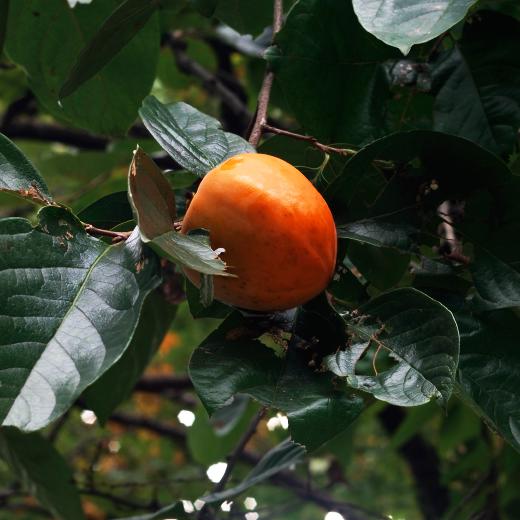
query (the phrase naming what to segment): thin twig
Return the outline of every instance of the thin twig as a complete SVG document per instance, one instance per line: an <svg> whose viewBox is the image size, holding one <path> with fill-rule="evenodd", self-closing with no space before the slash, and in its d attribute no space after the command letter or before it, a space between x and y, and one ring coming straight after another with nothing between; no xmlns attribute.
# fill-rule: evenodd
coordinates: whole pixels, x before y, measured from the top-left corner
<svg viewBox="0 0 520 520"><path fill-rule="evenodd" d="M125 240L131 235L131 232L119 232L98 228L88 223L85 227L85 231L89 234L95 236L104 236L112 238L118 240L118 241Z"/></svg>
<svg viewBox="0 0 520 520"><path fill-rule="evenodd" d="M255 147L258 146L262 133L262 127L267 121L267 114L271 91L274 79L274 74L272 71L268 70L264 77L258 100L257 108L249 139L250 144ZM273 27L273 44L276 35L281 29L283 21L283 0L274 0Z"/></svg>
<svg viewBox="0 0 520 520"><path fill-rule="evenodd" d="M215 486L213 492L216 493L222 491L225 487L235 466L246 446L255 433L260 422L265 415L267 408L263 407L254 418L246 431L233 451L228 457L226 470L222 478Z"/></svg>
<svg viewBox="0 0 520 520"><path fill-rule="evenodd" d="M261 126L262 131L285 136L298 140L309 142L310 145L325 153L334 153L346 156L356 155L356 150L349 149L330 146L319 142L317 138L310 136L300 134L274 127L264 122Z"/></svg>

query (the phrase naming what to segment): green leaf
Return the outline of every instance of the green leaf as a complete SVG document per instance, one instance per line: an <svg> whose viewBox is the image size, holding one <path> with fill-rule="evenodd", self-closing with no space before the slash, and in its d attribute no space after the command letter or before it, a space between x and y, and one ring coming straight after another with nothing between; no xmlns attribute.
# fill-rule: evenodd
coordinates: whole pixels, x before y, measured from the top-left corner
<svg viewBox="0 0 520 520"><path fill-rule="evenodd" d="M337 227L337 233L339 238L343 238L378 247L386 247L396 249L403 252L409 252L415 248L417 244L418 232L417 228L402 219L397 219L398 214L392 216L382 216L353 222L343 225Z"/></svg>
<svg viewBox="0 0 520 520"><path fill-rule="evenodd" d="M123 223L133 219L133 215L131 207L129 203L127 191L121 191L112 193L101 198L91 204L78 213L78 218L82 221L102 229L111 229Z"/></svg>
<svg viewBox="0 0 520 520"><path fill-rule="evenodd" d="M227 264L218 257L224 251L221 249L212 250L207 234L199 233L194 233L187 235L175 231L171 231L153 239L153 240L148 244L162 256L167 258L173 262L197 271L201 273L211 275L234 276L226 272Z"/></svg>
<svg viewBox="0 0 520 520"><path fill-rule="evenodd" d="M59 93L59 97L63 99L73 93L84 83L102 70L143 28L159 6L159 0L126 0L113 11L81 51Z"/></svg>
<svg viewBox="0 0 520 520"><path fill-rule="evenodd" d="M51 443L37 433L25 434L14 428L1 428L0 433L0 455L7 463L13 475L20 480L25 488L38 499L41 504L51 512L54 518L65 520L75 519L80 520L85 518L82 509L79 495L74 485L72 472L60 454Z"/></svg>
<svg viewBox="0 0 520 520"><path fill-rule="evenodd" d="M402 253L392 248L383 248L367 244L362 244L357 241L348 242L346 248L348 257L365 279L380 290L386 290L398 284L407 271L410 261L410 255Z"/></svg>
<svg viewBox="0 0 520 520"><path fill-rule="evenodd" d="M291 434L294 441L306 446L308 450L313 450L348 427L360 413L364 405L362 400L345 389L338 389L330 375L314 371L303 358L301 349L290 348L285 359L280 358L260 341L251 339L250 323L237 313L228 317L219 328L206 339L193 353L189 368L190 377L199 396L210 414L227 404L230 398L239 392L249 395L265 405L285 411L288 415Z"/></svg>
<svg viewBox="0 0 520 520"><path fill-rule="evenodd" d="M174 193L161 171L154 162L141 148L137 147L128 173L128 192L130 202L135 213L142 239L148 241L172 231L176 210Z"/></svg>
<svg viewBox="0 0 520 520"><path fill-rule="evenodd" d="M495 155L466 139L433 131L415 130L415 131L395 133L378 140L363 148L347 162L331 183L324 188L323 192L335 214L340 213L346 221L354 221L360 218L378 218L392 215L392 222L408 223L414 226L420 222L417 207L434 212L444 200L464 200L473 192L483 188L497 196L511 180L511 174L506 164ZM377 158L394 163L398 168L386 185L372 192L370 197L365 197L367 180L374 176L374 163ZM437 184L437 189L425 190L434 180ZM364 199L363 205L356 202L360 199Z"/></svg>
<svg viewBox="0 0 520 520"><path fill-rule="evenodd" d="M222 131L219 121L182 102L168 105L161 104L154 96L149 96L144 101L139 113L145 125L152 135L165 151L179 164L188 170L202 176L225 160L239 153L254 153L254 149L248 142L236 135Z"/></svg>
<svg viewBox="0 0 520 520"><path fill-rule="evenodd" d="M124 134L136 119L138 107L142 100L150 91L155 75L159 51L159 29L157 17L150 19L144 27L107 66L59 104L59 91L79 53L105 20L119 4L120 0L104 0L93 7L89 5L78 5L72 10L65 1L32 0L28 2L12 2L10 6L6 51L10 58L24 69L28 77L30 88L47 111L52 115L70 124L101 134L117 135Z"/></svg>
<svg viewBox="0 0 520 520"><path fill-rule="evenodd" d="M2 134L0 134L0 192L5 191L41 204L51 204L52 198L44 181L35 168L15 144Z"/></svg>
<svg viewBox="0 0 520 520"><path fill-rule="evenodd" d="M503 310L484 314L478 319L467 316L458 316L458 321L461 332L461 352L458 377L460 397L470 405L492 428L498 432L520 452L520 411L518 404L520 397L520 357L517 334L520 325L518 317L512 310Z"/></svg>
<svg viewBox="0 0 520 520"><path fill-rule="evenodd" d="M369 32L384 42L400 49L403 54L407 54L413 45L426 42L445 32L462 20L476 0L353 0L354 9L362 26Z"/></svg>
<svg viewBox="0 0 520 520"><path fill-rule="evenodd" d="M333 0L300 0L288 13L284 26L276 38L277 47L267 57L276 73L275 86L280 89L305 133L325 142L359 144L368 142L384 134L385 128L384 107L390 95L385 74L381 63L397 55L395 51L379 42L359 25L350 2Z"/></svg>
<svg viewBox="0 0 520 520"><path fill-rule="evenodd" d="M192 517L186 514L183 507L182 502L176 502L172 504L163 508L155 513L138 515L136 516L122 518L118 518L118 520L165 520L172 519L172 515L175 515L174 520L186 520Z"/></svg>
<svg viewBox="0 0 520 520"><path fill-rule="evenodd" d="M301 462L305 454L305 448L287 439L267 452L253 469L244 479L240 484L232 488L217 493L213 493L202 497L202 500L207 503L212 503L222 501L236 496L294 464Z"/></svg>
<svg viewBox="0 0 520 520"><path fill-rule="evenodd" d="M62 208L46 207L39 212L39 225L34 229L26 219L11 218L0 221L0 273L0 322L3 333L0 349L0 419L3 425L12 425L28 431L42 428L67 410L81 392L120 358L131 340L145 296L159 283L157 259L144 250L136 232L125 242L111 247L87 235L77 220Z"/></svg>
<svg viewBox="0 0 520 520"><path fill-rule="evenodd" d="M474 302L479 310L487 309L485 310L497 309L520 306L520 273L512 267L495 256L483 248L476 248L475 260L470 265L470 269L479 298Z"/></svg>
<svg viewBox="0 0 520 520"><path fill-rule="evenodd" d="M507 16L491 12L480 12L478 16L465 26L462 40L451 50L441 54L433 69L434 84L438 84L434 109L434 129L467 138L496 153L511 154L517 145L517 132L520 125L520 41L518 37L520 30L520 22Z"/></svg>
<svg viewBox="0 0 520 520"><path fill-rule="evenodd" d="M358 309L358 316L351 318L349 313L345 314L348 326L354 335L352 347L328 357L326 361L327 368L337 375L347 377L348 384L355 388L372 393L378 399L401 406L416 406L435 399L445 406L453 390L459 355L459 336L456 322L451 312L440 303L414 289L407 288L394 290L376 297ZM357 361L372 344L387 351L396 362L391 368L373 376L357 375L355 370Z"/></svg>
<svg viewBox="0 0 520 520"><path fill-rule="evenodd" d="M0 0L0 57L2 54L5 41L7 26L8 17L9 9L9 0Z"/></svg>
<svg viewBox="0 0 520 520"><path fill-rule="evenodd" d="M175 316L178 307L168 304L158 292L152 292L144 302L135 332L129 345L119 360L96 381L84 391L83 398L87 407L94 411L101 423L105 423L116 407L130 396L134 387L159 347Z"/></svg>

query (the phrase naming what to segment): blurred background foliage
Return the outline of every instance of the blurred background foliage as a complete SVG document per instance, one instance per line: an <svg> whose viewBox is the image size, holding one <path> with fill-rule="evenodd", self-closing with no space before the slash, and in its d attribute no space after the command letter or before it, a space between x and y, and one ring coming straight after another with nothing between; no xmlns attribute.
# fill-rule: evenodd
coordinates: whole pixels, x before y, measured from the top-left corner
<svg viewBox="0 0 520 520"><path fill-rule="evenodd" d="M219 320L204 318L193 320L185 301L179 305L175 319L135 391L103 425L80 400L70 412L44 432L69 463L79 487L86 516L91 520L126 517L180 499L192 501L214 487L206 473L211 465L225 460L260 407L249 400L232 412L221 424L210 421L186 377L190 353L216 326ZM520 455L486 428L470 410L454 397L446 413L434 403L410 409L397 409L380 402L372 406L359 421L292 470L311 489L326 492L334 511L334 501L350 503L393 519L412 520L425 517L435 501L445 505L447 519L493 518L479 514L487 501L495 502L491 510L510 520L520 518ZM272 4L268 1L220 1L215 12L214 2L202 0L165 2L159 18L162 41L151 91L162 102L184 101L220 119L226 129L243 135L255 106L266 63L259 57L268 44ZM56 199L79 212L105 195L125 190L128 166L137 143L169 168L176 168L137 122L127 136L111 137L70 127L59 117L53 116L33 94L25 72L4 54L0 62L0 131L10 137L38 168ZM221 518L244 518L246 496L255 498L260 519L313 520L324 517L323 505L290 487L266 481L236 498L230 512L220 511ZM385 123L395 129L430 127L431 96L395 83ZM0 462L0 520L31 520L49 516ZM262 151L281 154L312 178L319 172L322 157L306 144L277 137L264 142ZM263 419L247 450L261 455L288 436L282 422L273 413ZM270 115L285 127L294 127L295 121L284 100L282 83L275 85ZM22 201L0 193L0 216L32 215L33 208ZM222 83L244 103L243 115L236 116L215 89ZM239 482L251 468L241 460L230 482ZM520 17L516 2L500 2L500 9L510 15ZM185 409L195 415L191 427L180 423L179 413ZM419 46L412 51L412 58L428 55L432 46ZM145 383L162 379L169 384L152 386ZM205 3L213 17L200 16ZM495 8L497 3L487 1L478 5ZM292 88L305 90L304 84L293 84ZM255 39L237 33L252 33ZM79 4L76 9L90 9Z"/></svg>

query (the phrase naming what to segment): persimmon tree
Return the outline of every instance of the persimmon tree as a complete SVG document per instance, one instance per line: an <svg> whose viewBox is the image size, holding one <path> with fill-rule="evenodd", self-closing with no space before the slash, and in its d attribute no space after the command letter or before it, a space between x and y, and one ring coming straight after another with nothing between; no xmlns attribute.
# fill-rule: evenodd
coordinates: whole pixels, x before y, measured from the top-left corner
<svg viewBox="0 0 520 520"><path fill-rule="evenodd" d="M518 343L520 320L520 172L518 154L520 119L520 10L514 1L382 0L0 0L0 458L0 518L131 518L135 520L243 518L344 518L515 518L520 502L520 347ZM308 179L300 199L317 189L332 211L338 240L335 271L325 291L296 308L264 312L229 306L215 298L234 267L209 230L182 221L204 175L236 156L259 153L291 163ZM201 199L190 209L190 223L207 203L212 215L251 219L247 240L229 223L235 249L266 239L256 270L288 293L312 294L293 273L310 271L309 255L330 259L337 245L308 237L322 233L314 208L292 220L270 220L272 211L235 211L251 192L213 182L222 199ZM270 240L283 226L305 238L290 260L273 262L286 235ZM210 483L205 474L207 466L221 461L223 472ZM291 193L279 191L280 200L290 200Z"/></svg>

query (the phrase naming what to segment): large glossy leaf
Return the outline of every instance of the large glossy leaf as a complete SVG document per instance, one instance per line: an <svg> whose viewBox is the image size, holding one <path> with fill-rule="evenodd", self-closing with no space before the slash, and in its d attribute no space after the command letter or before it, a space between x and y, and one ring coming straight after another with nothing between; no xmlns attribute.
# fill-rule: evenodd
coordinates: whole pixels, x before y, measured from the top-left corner
<svg viewBox="0 0 520 520"><path fill-rule="evenodd" d="M79 495L73 483L73 475L65 461L53 445L39 434L35 433L25 434L14 428L1 428L0 433L0 456L8 465L14 477L20 480L25 488L38 499L41 504L51 512L54 518L64 520L76 519L81 520L85 518L82 509Z"/></svg>
<svg viewBox="0 0 520 520"><path fill-rule="evenodd" d="M282 30L276 38L277 49L270 52L268 58L276 72L276 86L281 90L291 109L306 133L326 142L359 144L367 142L384 134L385 123L383 109L389 95L386 77L380 64L398 53L380 42L361 27L352 9L351 2L344 0L300 0L289 12Z"/></svg>
<svg viewBox="0 0 520 520"><path fill-rule="evenodd" d="M111 414L117 406L129 397L135 385L160 345L175 316L177 307L167 303L158 292L153 292L145 299L135 332L129 345L120 359L84 392L82 396L87 407L93 410L101 423L106 422Z"/></svg>
<svg viewBox="0 0 520 520"><path fill-rule="evenodd" d="M30 87L46 110L54 116L80 127L102 134L123 134L135 120L140 102L148 94L154 79L159 50L159 32L157 18L151 19L133 40L128 43L106 67L85 83L73 94L58 104L59 91L79 53L103 22L120 2L116 0L98 1L93 9L90 5L77 5L73 10L65 1L29 0L25 2L11 2L6 45L6 51L11 59L22 67L27 74Z"/></svg>
<svg viewBox="0 0 520 520"><path fill-rule="evenodd" d="M467 12L477 0L353 0L354 9L363 27L382 41L399 49L406 55L413 45L428 41L448 30L464 18Z"/></svg>
<svg viewBox="0 0 520 520"><path fill-rule="evenodd" d="M434 109L434 129L465 137L496 153L512 153L517 144L517 132L520 125L520 37L520 22L509 17L494 12L481 12L471 23L466 25L462 39L453 49L442 54L435 65L433 72L437 92Z"/></svg>
<svg viewBox="0 0 520 520"><path fill-rule="evenodd" d="M492 428L498 432L520 451L520 410L518 405L520 398L520 353L518 347L518 331L520 324L518 317L513 311L503 310L485 314L478 319L467 316L457 317L461 333L461 352L458 378L460 395Z"/></svg>
<svg viewBox="0 0 520 520"><path fill-rule="evenodd" d="M313 450L348 427L363 409L363 401L346 390L337 388L329 374L317 372L308 366L300 349L290 348L286 358L280 358L260 341L252 339L249 329L252 325L237 314L233 314L194 351L190 362L189 373L198 394L210 414L228 403L230 398L237 393L245 393L264 404L287 412L293 440L306 446L309 450Z"/></svg>
<svg viewBox="0 0 520 520"><path fill-rule="evenodd" d="M236 135L221 130L221 124L215 119L182 102L168 105L161 104L154 96L149 96L144 101L139 113L145 125L152 135L163 148L175 161L188 170L202 176L220 163L236 154L253 152L255 151L248 142Z"/></svg>
<svg viewBox="0 0 520 520"><path fill-rule="evenodd" d="M253 469L244 479L240 484L224 491L219 492L206 495L201 499L208 503L212 503L229 499L242 493L251 487L269 478L279 472L301 461L305 454L305 449L300 445L295 444L289 438L267 452Z"/></svg>
<svg viewBox="0 0 520 520"><path fill-rule="evenodd" d="M147 241L173 230L173 226L176 210L174 193L165 177L154 162L141 148L137 147L128 173L128 187L129 199L135 213L141 235Z"/></svg>
<svg viewBox="0 0 520 520"><path fill-rule="evenodd" d="M70 95L107 65L136 35L144 27L159 5L159 0L126 0L117 7L103 23L99 29L81 51L59 93L60 98L64 98Z"/></svg>
<svg viewBox="0 0 520 520"><path fill-rule="evenodd" d="M44 181L35 168L20 150L6 137L0 133L0 192L5 191L41 204L49 204L52 198Z"/></svg>
<svg viewBox="0 0 520 520"><path fill-rule="evenodd" d="M4 219L0 224L0 249L5 252L0 257L0 290L2 341L0 348L0 419L3 425L12 425L24 430L35 430L43 427L67 410L81 392L119 359L131 340L145 296L159 283L157 259L144 250L136 232L124 243L111 246L89 236L71 215L61 208L47 207L40 211L38 227L32 228L27 220L19 218Z"/></svg>
<svg viewBox="0 0 520 520"><path fill-rule="evenodd" d="M353 347L338 352L327 358L326 366L338 376L345 376L350 386L372 393L376 398L401 406L416 406L435 399L445 406L453 390L459 355L459 336L456 322L451 312L440 303L414 289L407 288L392 291L379 296L359 308L357 317L352 317L346 313L347 323L353 334ZM391 368L375 375L357 375L356 366L363 353L371 346L386 350L396 362Z"/></svg>

